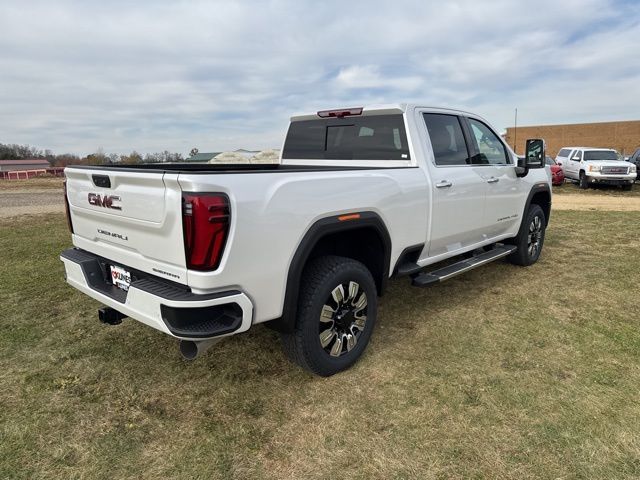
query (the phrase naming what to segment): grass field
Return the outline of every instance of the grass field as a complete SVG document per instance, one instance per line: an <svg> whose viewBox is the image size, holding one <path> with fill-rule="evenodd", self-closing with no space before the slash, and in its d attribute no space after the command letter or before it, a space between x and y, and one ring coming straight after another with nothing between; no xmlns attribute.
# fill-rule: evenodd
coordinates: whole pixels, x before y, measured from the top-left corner
<svg viewBox="0 0 640 480"><path fill-rule="evenodd" d="M562 185L553 187L554 194L576 194L588 196L626 197L640 197L640 182L635 182L631 191L625 191L621 188L616 186L600 185L593 185L588 189L580 189L576 183L567 181Z"/></svg>
<svg viewBox="0 0 640 480"><path fill-rule="evenodd" d="M37 177L36 178L17 180L0 180L0 192L9 192L17 190L42 190L47 189L58 190L62 190L64 177Z"/></svg>
<svg viewBox="0 0 640 480"><path fill-rule="evenodd" d="M128 319L118 327L105 327L95 318L98 304L65 285L58 253L71 244L63 215L23 217L19 220L0 220L0 439L0 478L204 478L271 479L336 478L357 479L456 478L637 478L640 474L640 315L638 309L640 212L554 212L542 259L529 269L498 262L432 288L415 290L403 279L392 281L387 295L381 301L378 324L366 355L352 370L328 379L312 377L285 361L275 333L260 326L216 346L204 357L190 364L179 357L175 340Z"/></svg>

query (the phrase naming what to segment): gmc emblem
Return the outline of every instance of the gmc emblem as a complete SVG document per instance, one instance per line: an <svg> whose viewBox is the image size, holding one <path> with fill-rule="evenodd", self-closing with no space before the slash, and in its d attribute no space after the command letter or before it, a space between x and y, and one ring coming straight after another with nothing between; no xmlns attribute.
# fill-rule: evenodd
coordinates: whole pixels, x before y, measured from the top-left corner
<svg viewBox="0 0 640 480"><path fill-rule="evenodd" d="M88 203L92 205L107 208L118 210L122 209L120 205L113 204L114 202L118 202L121 200L120 196L114 195L102 195L95 193L88 193Z"/></svg>

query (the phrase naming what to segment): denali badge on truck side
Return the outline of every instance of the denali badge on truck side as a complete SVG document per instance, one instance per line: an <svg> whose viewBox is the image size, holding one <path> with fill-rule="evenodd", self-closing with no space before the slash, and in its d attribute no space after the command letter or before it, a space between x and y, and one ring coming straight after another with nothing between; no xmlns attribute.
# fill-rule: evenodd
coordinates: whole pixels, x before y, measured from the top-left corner
<svg viewBox="0 0 640 480"><path fill-rule="evenodd" d="M113 203L121 200L120 196L114 195L102 195L95 193L88 193L88 203L92 205L119 210L123 209L120 206Z"/></svg>

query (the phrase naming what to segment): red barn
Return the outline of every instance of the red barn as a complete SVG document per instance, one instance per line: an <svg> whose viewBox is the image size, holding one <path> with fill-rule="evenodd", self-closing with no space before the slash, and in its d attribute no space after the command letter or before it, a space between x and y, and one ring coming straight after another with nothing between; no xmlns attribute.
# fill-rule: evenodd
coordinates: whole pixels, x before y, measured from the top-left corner
<svg viewBox="0 0 640 480"><path fill-rule="evenodd" d="M22 179L34 177L40 174L51 173L55 174L56 172L52 171L49 162L45 159L24 159L22 160L0 160L0 178L7 179Z"/></svg>

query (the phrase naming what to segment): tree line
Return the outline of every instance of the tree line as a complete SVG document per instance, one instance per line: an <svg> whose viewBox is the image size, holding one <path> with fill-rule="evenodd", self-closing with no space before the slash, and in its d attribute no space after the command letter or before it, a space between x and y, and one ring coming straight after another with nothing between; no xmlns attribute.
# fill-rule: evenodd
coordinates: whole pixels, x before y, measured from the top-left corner
<svg viewBox="0 0 640 480"><path fill-rule="evenodd" d="M55 154L50 149L42 150L28 145L8 144L0 143L0 160L45 159L49 161L52 166L58 167L62 167L73 164L85 164L92 165L115 164L157 163L164 162L176 162L183 161L185 157L180 153L174 153L166 150L162 152L150 153L143 155L134 150L130 154L126 155L112 153L108 154L101 149L97 149L96 152L83 156L69 153Z"/></svg>

